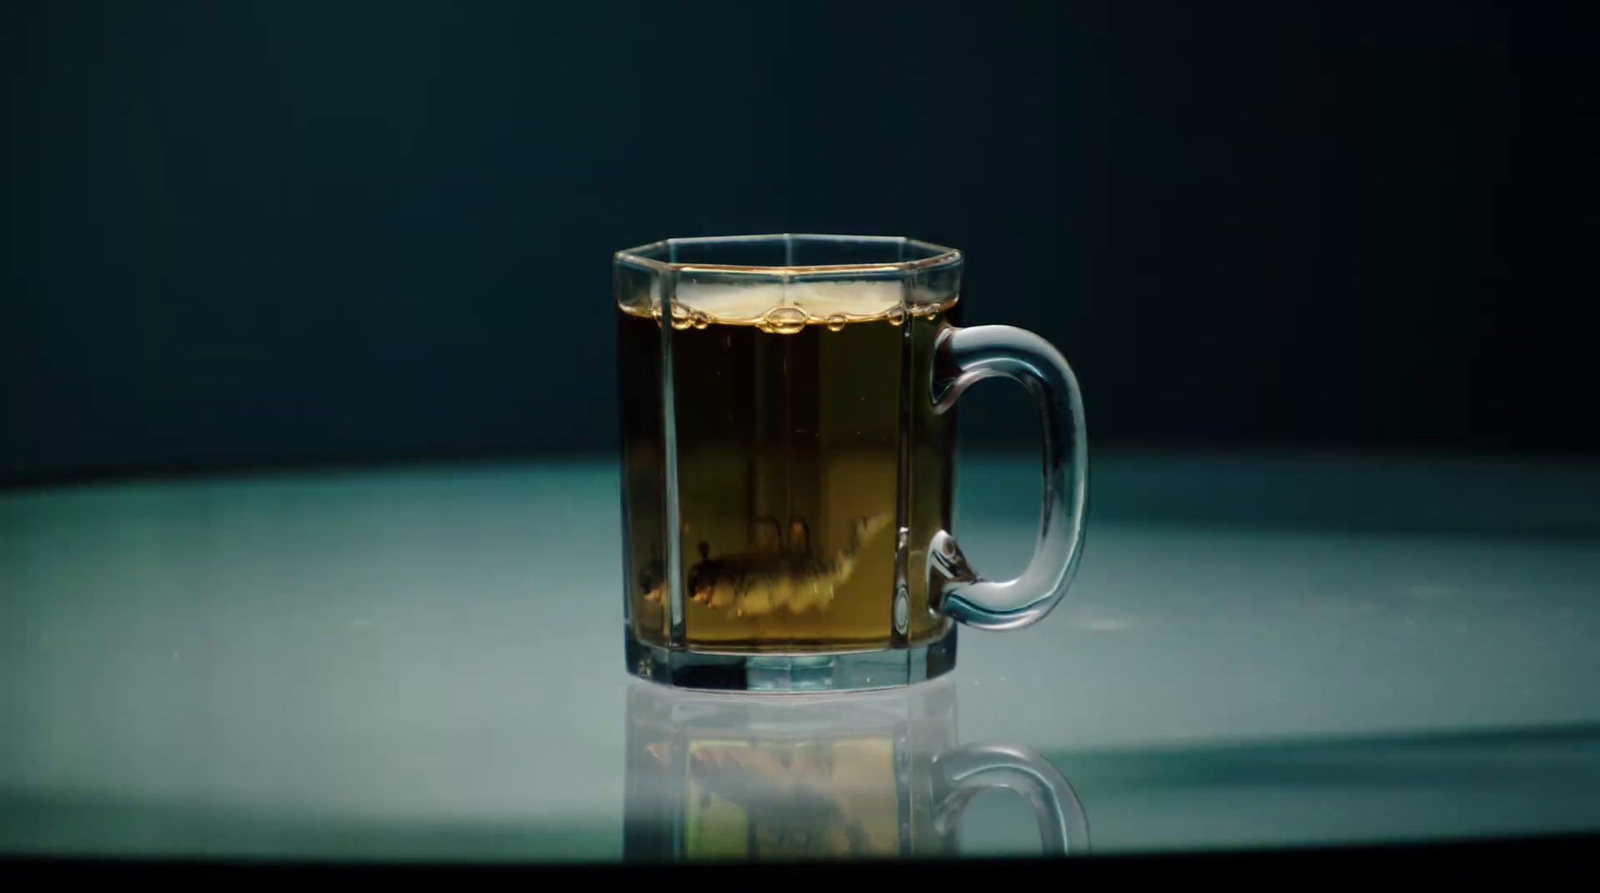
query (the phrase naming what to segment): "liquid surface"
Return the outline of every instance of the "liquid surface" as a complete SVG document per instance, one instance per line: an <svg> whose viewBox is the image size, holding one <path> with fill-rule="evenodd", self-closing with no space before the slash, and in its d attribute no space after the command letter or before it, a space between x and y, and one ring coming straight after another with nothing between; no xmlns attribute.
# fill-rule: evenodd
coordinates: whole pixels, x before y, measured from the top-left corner
<svg viewBox="0 0 1600 893"><path fill-rule="evenodd" d="M619 309L618 344L624 395L622 403L631 622L641 640L666 644L669 632L665 490L668 473L661 400L670 386L676 434L676 465L687 644L739 651L869 648L933 638L944 624L927 612L924 544L950 523L952 416L933 413L928 394L933 348L949 307L902 308L899 283L824 284L809 291L682 287L666 333L656 316ZM895 629L894 604L899 561L903 561L908 602L904 630ZM671 339L671 381L663 385L663 337ZM907 530L905 554L896 554L900 527Z"/></svg>
<svg viewBox="0 0 1600 893"><path fill-rule="evenodd" d="M709 322L728 324L749 324L773 329L773 322L822 324L889 319L893 311L901 308L902 286L898 281L884 282L826 282L798 284L725 285L679 284L677 307L685 309L692 324L702 318ZM681 324L684 314L680 312L676 315Z"/></svg>

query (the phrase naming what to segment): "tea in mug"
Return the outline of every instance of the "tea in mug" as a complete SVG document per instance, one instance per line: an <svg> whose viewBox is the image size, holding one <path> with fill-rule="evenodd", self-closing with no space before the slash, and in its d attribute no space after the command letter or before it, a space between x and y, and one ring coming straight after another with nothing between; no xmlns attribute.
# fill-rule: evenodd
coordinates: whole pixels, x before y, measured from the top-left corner
<svg viewBox="0 0 1600 893"><path fill-rule="evenodd" d="M917 305L907 311L900 283L867 281L724 288L682 283L666 324L658 311L618 305L618 342L630 608L636 636L647 644L667 644L669 588L663 560L667 449L662 433L666 399L673 414L687 644L733 652L874 649L938 638L947 621L928 612L923 550L937 531L950 528L953 481L950 454L954 414L935 412L927 396L935 343L956 303ZM891 594L902 581L909 596L904 638L897 640ZM670 391L663 390L664 354L670 348Z"/></svg>

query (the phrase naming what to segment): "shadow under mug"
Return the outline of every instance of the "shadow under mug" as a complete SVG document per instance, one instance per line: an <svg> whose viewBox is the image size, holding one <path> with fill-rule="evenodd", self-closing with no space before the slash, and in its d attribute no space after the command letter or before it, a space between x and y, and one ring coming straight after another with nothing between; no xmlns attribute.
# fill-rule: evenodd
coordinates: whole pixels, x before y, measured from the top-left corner
<svg viewBox="0 0 1600 893"><path fill-rule="evenodd" d="M719 859L782 860L819 857L938 857L960 853L961 815L977 794L1001 788L1023 796L1036 820L1043 855L1083 854L1089 847L1089 825L1072 787L1048 761L1022 746L992 743L956 745L956 693L947 681L900 690L847 696L827 695L770 700L678 691L635 682L628 693L624 853L629 862L668 862Z"/></svg>
<svg viewBox="0 0 1600 893"><path fill-rule="evenodd" d="M615 280L624 539L626 660L630 673L681 688L798 691L889 687L939 676L955 666L955 621L992 630L1022 627L1043 617L1063 596L1078 562L1083 534L1087 458L1082 400L1072 370L1053 347L1034 334L1007 326L959 327L962 256L952 249L899 237L782 235L669 240L616 253ZM955 406L965 388L989 376L1015 379L1034 396L1043 420L1042 511L1034 557L1015 580L988 581L973 570L954 537Z"/></svg>

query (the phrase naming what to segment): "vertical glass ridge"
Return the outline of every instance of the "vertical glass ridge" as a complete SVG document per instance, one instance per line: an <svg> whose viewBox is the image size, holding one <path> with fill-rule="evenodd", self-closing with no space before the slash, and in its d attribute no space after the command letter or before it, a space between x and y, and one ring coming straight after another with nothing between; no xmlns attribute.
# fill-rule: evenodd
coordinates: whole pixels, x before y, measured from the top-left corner
<svg viewBox="0 0 1600 893"><path fill-rule="evenodd" d="M673 306L676 300L676 273L669 271L661 275L660 329L662 338L661 361L661 379L663 426L663 474L666 523L666 595L669 613L669 639L674 646L681 646L686 640L685 599L682 554L682 526L680 504L679 476L673 348Z"/></svg>

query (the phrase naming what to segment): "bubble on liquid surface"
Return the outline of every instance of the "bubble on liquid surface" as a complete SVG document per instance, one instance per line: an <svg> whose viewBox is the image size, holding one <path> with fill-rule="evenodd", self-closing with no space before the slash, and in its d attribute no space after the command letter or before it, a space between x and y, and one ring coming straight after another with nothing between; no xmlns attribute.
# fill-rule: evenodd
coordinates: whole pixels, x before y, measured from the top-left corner
<svg viewBox="0 0 1600 893"><path fill-rule="evenodd" d="M807 319L806 314L801 309L794 307L776 307L766 312L757 323L758 328L766 332L776 334L794 334L800 332L805 326Z"/></svg>
<svg viewBox="0 0 1600 893"><path fill-rule="evenodd" d="M691 324L690 314L688 310L681 305L674 303L671 308L671 324L674 329L683 329L688 328Z"/></svg>
<svg viewBox="0 0 1600 893"><path fill-rule="evenodd" d="M827 328L833 332L839 332L845 327L847 320L842 314L832 314L826 319Z"/></svg>
<svg viewBox="0 0 1600 893"><path fill-rule="evenodd" d="M696 329L703 329L707 328L710 322L710 316L703 311L699 310L695 310L690 315L690 323Z"/></svg>
<svg viewBox="0 0 1600 893"><path fill-rule="evenodd" d="M897 326L904 322L906 315L906 311L904 307L900 305L896 305L887 311L886 317L891 325Z"/></svg>

